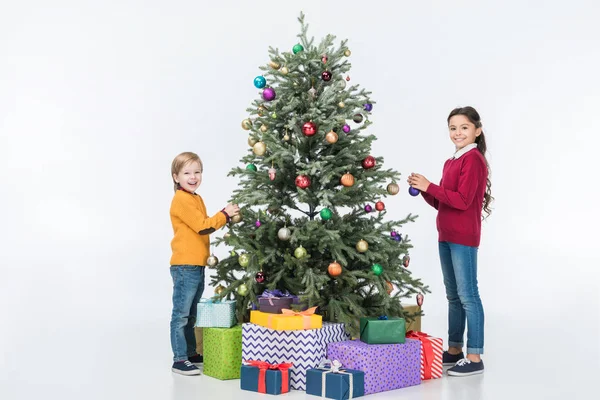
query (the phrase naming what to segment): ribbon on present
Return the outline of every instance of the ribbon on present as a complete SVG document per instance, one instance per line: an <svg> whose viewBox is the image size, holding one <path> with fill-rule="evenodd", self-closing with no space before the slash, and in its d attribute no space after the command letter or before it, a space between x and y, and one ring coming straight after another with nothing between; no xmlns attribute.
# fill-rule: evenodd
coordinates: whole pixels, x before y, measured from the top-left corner
<svg viewBox="0 0 600 400"><path fill-rule="evenodd" d="M412 331L413 330L406 332L406 338L420 340L422 347L422 352L424 371L424 380L431 379L432 375L432 366L434 359L434 355L432 345L432 343L428 340L431 336L426 333L422 332Z"/></svg>
<svg viewBox="0 0 600 400"><path fill-rule="evenodd" d="M332 360L326 359L321 361L317 369L324 371L322 375L322 398L325 398L326 390L326 377L328 373L337 374L344 374L349 376L349 394L348 399L353 399L353 377L352 373L348 372L342 368L341 362L337 360Z"/></svg>
<svg viewBox="0 0 600 400"><path fill-rule="evenodd" d="M289 369L294 365L291 363L269 364L268 362L251 360L247 362L246 361L246 365L253 366L259 368L258 389L258 393L266 393L266 373L268 369L275 370L280 370L282 375L282 386L281 393L285 393L289 392Z"/></svg>
<svg viewBox="0 0 600 400"><path fill-rule="evenodd" d="M277 316L292 317L299 316L303 318L304 329L311 329L311 316L315 314L317 308L316 306L303 311L296 311L288 309L282 309L282 314ZM272 317L269 317L269 326L271 321Z"/></svg>

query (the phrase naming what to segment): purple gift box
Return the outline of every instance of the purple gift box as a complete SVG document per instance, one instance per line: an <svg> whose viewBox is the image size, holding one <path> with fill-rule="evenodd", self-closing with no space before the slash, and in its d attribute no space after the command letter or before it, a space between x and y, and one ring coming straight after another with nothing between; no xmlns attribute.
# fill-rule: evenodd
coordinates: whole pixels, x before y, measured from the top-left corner
<svg viewBox="0 0 600 400"><path fill-rule="evenodd" d="M421 345L419 340L407 339L405 343L397 344L369 345L359 340L328 343L327 358L333 360L339 360L345 368L364 371L365 375L364 382L364 395L417 385L421 384L420 373L420 353Z"/></svg>
<svg viewBox="0 0 600 400"><path fill-rule="evenodd" d="M259 304L259 311L263 312L275 314L281 314L283 308L290 309L294 299L291 297L262 297L258 298Z"/></svg>

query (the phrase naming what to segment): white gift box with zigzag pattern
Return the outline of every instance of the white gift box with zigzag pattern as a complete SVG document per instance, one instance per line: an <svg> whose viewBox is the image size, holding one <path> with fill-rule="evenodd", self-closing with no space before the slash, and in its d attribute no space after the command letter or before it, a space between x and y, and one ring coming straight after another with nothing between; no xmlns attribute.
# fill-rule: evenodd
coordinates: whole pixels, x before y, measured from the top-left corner
<svg viewBox="0 0 600 400"><path fill-rule="evenodd" d="M298 390L306 390L306 370L316 368L320 362L326 358L327 344L330 343L349 340L349 336L345 329L344 324L323 322L323 327L319 329L303 330L289 330L283 331L275 330L249 323L244 323L242 327L242 361L256 360L263 361L273 364L278 363L293 363L291 370L291 388Z"/></svg>

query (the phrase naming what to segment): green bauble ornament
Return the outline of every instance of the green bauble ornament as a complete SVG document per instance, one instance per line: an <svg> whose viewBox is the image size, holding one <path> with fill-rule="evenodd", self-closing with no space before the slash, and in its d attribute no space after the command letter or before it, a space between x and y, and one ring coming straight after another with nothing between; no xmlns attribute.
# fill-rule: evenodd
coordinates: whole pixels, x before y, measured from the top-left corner
<svg viewBox="0 0 600 400"><path fill-rule="evenodd" d="M332 216L332 212L329 208L325 208L320 211L320 217L325 221L330 220Z"/></svg>
<svg viewBox="0 0 600 400"><path fill-rule="evenodd" d="M383 268L380 264L376 263L377 264L373 264L372 269L373 273L378 276L382 274L383 270Z"/></svg>
<svg viewBox="0 0 600 400"><path fill-rule="evenodd" d="M301 246L297 248L296 248L294 252L295 257L299 259L303 258L307 256L307 252L306 249Z"/></svg>
<svg viewBox="0 0 600 400"><path fill-rule="evenodd" d="M241 254L238 258L238 261L241 267L245 268L249 265L250 259L249 255L247 253L243 253L245 254Z"/></svg>
<svg viewBox="0 0 600 400"><path fill-rule="evenodd" d="M256 165L252 164L248 164L246 167L247 170L255 171L256 173L257 169Z"/></svg>
<svg viewBox="0 0 600 400"><path fill-rule="evenodd" d="M304 48L301 44L298 44L294 45L292 50L294 54L296 54L304 50Z"/></svg>
<svg viewBox="0 0 600 400"><path fill-rule="evenodd" d="M248 293L248 287L244 284L242 284L238 286L236 290L237 292L240 296L246 296Z"/></svg>
<svg viewBox="0 0 600 400"><path fill-rule="evenodd" d="M277 115L274 111L271 115L272 118L275 119L277 118Z"/></svg>

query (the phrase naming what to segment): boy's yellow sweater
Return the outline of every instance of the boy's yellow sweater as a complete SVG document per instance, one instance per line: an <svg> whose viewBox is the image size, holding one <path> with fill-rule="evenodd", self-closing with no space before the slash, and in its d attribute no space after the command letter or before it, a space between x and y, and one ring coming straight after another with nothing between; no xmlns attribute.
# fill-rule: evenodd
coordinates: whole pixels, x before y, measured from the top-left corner
<svg viewBox="0 0 600 400"><path fill-rule="evenodd" d="M172 256L170 261L170 265L194 265L205 266L210 250L210 243L209 234L222 227L227 223L227 218L224 212L220 212L209 218L207 214L205 205L200 195L187 192L184 190L177 190L172 201L170 211L170 216L174 232L174 237L171 243L172 251Z"/></svg>

